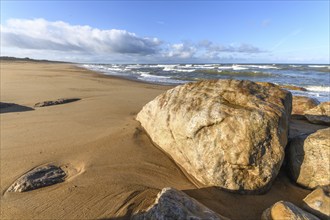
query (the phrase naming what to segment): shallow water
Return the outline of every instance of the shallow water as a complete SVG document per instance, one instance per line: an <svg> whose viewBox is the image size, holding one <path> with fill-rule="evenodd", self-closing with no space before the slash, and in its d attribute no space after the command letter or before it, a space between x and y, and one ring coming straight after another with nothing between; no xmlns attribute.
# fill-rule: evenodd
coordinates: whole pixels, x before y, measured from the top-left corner
<svg viewBox="0 0 330 220"><path fill-rule="evenodd" d="M287 64L124 64L120 65L116 64L83 64L82 67L103 73L107 75L119 76L124 78L142 81L151 83L169 85L176 85L204 79L235 79L257 81L271 82L276 84L287 85L291 85L303 87L308 90L304 92L300 91L290 91L295 95L303 95L318 99L320 102L330 101L330 65Z"/></svg>

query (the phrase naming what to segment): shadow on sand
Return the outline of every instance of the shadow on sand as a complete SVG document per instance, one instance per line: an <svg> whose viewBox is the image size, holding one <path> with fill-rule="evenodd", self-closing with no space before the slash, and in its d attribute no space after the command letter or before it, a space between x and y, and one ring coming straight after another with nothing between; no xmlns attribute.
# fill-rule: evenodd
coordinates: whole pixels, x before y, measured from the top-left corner
<svg viewBox="0 0 330 220"><path fill-rule="evenodd" d="M306 195L310 193L310 190L303 189L292 182L287 175L286 170L282 169L273 184L270 190L260 195L245 195L229 192L216 187L208 187L204 188L183 190L184 193L195 199L209 208L223 216L233 219L260 219L263 211L271 206L275 203L282 200L290 202L302 208L303 201L302 200ZM132 209L128 209L125 215L116 217L102 218L102 220L124 220L132 218Z"/></svg>
<svg viewBox="0 0 330 220"><path fill-rule="evenodd" d="M34 110L34 109L30 107L24 106L18 104L12 103L8 103L0 102L0 114L14 112L19 112L30 111Z"/></svg>
<svg viewBox="0 0 330 220"><path fill-rule="evenodd" d="M268 190L259 195L253 194L239 194L215 187L201 187L197 189L187 189L182 191L194 199L195 199L209 208L223 216L233 219L248 219L246 220L260 219L263 212L265 210L277 202L282 200L290 202L302 208L303 200L311 191L297 185L294 180L290 179L290 172L287 166L287 159L286 157L279 173ZM301 123L295 123L295 130L292 138L306 132L305 128L309 128L308 132L312 133L324 126L315 125L311 124L306 121L302 121ZM149 138L143 130L139 126L134 134L135 141L142 142L142 138ZM103 218L105 219L112 220L130 219L132 212L128 211L124 216L109 218ZM143 139L147 142L148 140Z"/></svg>
<svg viewBox="0 0 330 220"><path fill-rule="evenodd" d="M124 216L119 217L107 218L102 218L99 220L129 220L133 217L132 216L127 214Z"/></svg>
<svg viewBox="0 0 330 220"><path fill-rule="evenodd" d="M222 215L231 219L260 219L263 211L271 206L275 203L282 200L290 202L301 207L302 203L302 199L311 191L300 187L290 180L284 167L283 167L269 190L263 194L257 195L245 195L233 193L214 187L209 187L197 189L183 190L185 193L194 198L212 210Z"/></svg>

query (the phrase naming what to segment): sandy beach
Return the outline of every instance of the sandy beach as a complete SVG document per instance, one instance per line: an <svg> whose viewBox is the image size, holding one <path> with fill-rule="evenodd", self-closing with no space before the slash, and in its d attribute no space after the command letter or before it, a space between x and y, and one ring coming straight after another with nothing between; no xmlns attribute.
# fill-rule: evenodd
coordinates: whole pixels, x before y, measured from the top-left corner
<svg viewBox="0 0 330 220"><path fill-rule="evenodd" d="M297 186L291 182L284 170L279 174L270 191L263 195L241 195L227 192L214 188L205 188L192 182L188 176L163 152L155 147L135 119L136 115L146 103L171 87L148 84L103 76L94 72L77 67L72 64L63 64L1 61L1 102L17 104L1 114L1 219L129 219L132 213L145 208L152 203L157 193L164 187L173 187L183 191L209 208L231 219L259 219L263 211L279 200L289 201L300 207L302 200L310 191ZM24 193L6 193L7 189L16 179L29 170L43 164L53 164L61 166L69 175L64 182ZM79 101L60 105L38 108L33 107L36 103L61 98L79 98Z"/></svg>

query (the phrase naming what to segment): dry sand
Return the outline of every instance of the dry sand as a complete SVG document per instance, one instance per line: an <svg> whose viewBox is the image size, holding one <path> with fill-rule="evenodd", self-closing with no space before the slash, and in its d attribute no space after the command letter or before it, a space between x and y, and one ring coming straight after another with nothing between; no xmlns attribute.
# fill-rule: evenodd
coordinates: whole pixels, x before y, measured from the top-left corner
<svg viewBox="0 0 330 220"><path fill-rule="evenodd" d="M1 113L1 214L0 219L127 219L134 212L149 205L161 188L170 186L182 190L216 212L233 219L259 219L263 210L280 200L286 200L300 206L304 197L311 191L293 185L284 172L281 172L270 191L263 195L239 195L212 188L196 187L172 160L152 144L135 119L136 115L145 104L170 87L147 84L104 76L67 64L35 63L1 61L1 102L18 104ZM21 175L37 166L49 163L62 166L70 174L65 182L36 190L22 193L5 193L6 189ZM34 108L34 103L61 98L81 98L81 100L67 104L38 108Z"/></svg>

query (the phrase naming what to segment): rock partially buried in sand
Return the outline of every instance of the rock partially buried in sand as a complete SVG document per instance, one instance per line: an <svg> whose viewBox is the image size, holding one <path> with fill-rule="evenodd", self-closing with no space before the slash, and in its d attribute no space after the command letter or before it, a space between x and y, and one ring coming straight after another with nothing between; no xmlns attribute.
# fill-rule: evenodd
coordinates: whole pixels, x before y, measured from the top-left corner
<svg viewBox="0 0 330 220"><path fill-rule="evenodd" d="M317 217L301 209L293 204L289 202L283 201L279 201L269 208L264 211L262 215L261 220L320 220Z"/></svg>
<svg viewBox="0 0 330 220"><path fill-rule="evenodd" d="M324 102L322 103L316 107L304 112L305 116L311 123L320 124L330 125L330 102Z"/></svg>
<svg viewBox="0 0 330 220"><path fill-rule="evenodd" d="M330 166L329 168L330 160L330 128L325 128L327 129L322 129L312 134L299 136L293 139L290 143L288 147L288 156L289 160L288 165L292 176L295 181L299 184L310 189L314 189L316 187L330 184Z"/></svg>
<svg viewBox="0 0 330 220"><path fill-rule="evenodd" d="M309 212L317 216L323 220L329 220L330 218L330 185L322 187L319 187L305 197L303 201L304 201L303 208Z"/></svg>
<svg viewBox="0 0 330 220"><path fill-rule="evenodd" d="M304 118L304 112L313 108L320 104L318 100L309 97L301 96L293 96L292 103L292 115L296 117L297 117L297 115L301 116L301 118Z"/></svg>
<svg viewBox="0 0 330 220"><path fill-rule="evenodd" d="M250 192L259 193L265 190L277 175L284 157L284 149L287 143L288 127L288 119L291 113L291 93L271 84L267 86L262 86L250 81L228 80L212 80L178 86L160 95L144 106L137 116L138 120L155 143L168 154L193 177L206 186L216 186L243 193Z"/></svg>
<svg viewBox="0 0 330 220"><path fill-rule="evenodd" d="M63 99L64 98L52 101L46 101L40 102L35 104L34 107L43 107L55 105L65 104L68 103L78 101L81 99L79 98L69 98Z"/></svg>
<svg viewBox="0 0 330 220"><path fill-rule="evenodd" d="M178 190L171 188L164 188L158 195L153 205L152 205L144 212L135 215L130 219L137 220L145 220L162 219L175 220L197 219L220 220L230 220L214 212L197 201L184 193Z"/></svg>
<svg viewBox="0 0 330 220"><path fill-rule="evenodd" d="M9 187L7 191L10 192L23 192L32 190L62 182L63 182L66 175L66 173L59 167L52 165L46 165L44 166L38 167L33 169L22 176Z"/></svg>

